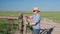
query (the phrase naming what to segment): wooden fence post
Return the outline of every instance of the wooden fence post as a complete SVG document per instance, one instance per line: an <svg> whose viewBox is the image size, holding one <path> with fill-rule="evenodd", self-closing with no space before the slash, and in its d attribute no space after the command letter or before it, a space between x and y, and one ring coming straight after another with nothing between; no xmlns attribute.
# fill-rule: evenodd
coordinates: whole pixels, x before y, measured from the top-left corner
<svg viewBox="0 0 60 34"><path fill-rule="evenodd" d="M18 19L18 29L20 32L20 34L23 34L23 14L21 14Z"/></svg>
<svg viewBox="0 0 60 34"><path fill-rule="evenodd" d="M26 26L23 22L23 13L19 16L18 20L19 24L18 22L18 29L20 32L20 34L27 34Z"/></svg>

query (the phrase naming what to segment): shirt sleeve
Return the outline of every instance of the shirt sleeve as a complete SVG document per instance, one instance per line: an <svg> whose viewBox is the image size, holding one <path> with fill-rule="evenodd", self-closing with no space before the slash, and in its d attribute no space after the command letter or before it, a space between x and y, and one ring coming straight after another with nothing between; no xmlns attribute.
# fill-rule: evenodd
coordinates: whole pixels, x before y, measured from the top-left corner
<svg viewBox="0 0 60 34"><path fill-rule="evenodd" d="M35 16L35 21L37 24L40 20L40 15L36 15L38 16Z"/></svg>

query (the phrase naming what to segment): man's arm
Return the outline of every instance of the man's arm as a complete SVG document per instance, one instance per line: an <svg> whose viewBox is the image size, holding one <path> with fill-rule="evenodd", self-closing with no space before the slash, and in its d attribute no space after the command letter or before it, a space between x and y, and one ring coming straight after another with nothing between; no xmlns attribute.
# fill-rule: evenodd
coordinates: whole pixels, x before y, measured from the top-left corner
<svg viewBox="0 0 60 34"><path fill-rule="evenodd" d="M27 24L29 23L31 25L35 25L37 23L33 23L35 22L31 20L32 18L32 16L24 16L24 23Z"/></svg>
<svg viewBox="0 0 60 34"><path fill-rule="evenodd" d="M36 25L40 20L40 16L35 16L35 20L33 21L30 19L28 19L28 21L30 24L31 25Z"/></svg>
<svg viewBox="0 0 60 34"><path fill-rule="evenodd" d="M27 19L25 19L26 24L30 23L28 24L32 25L36 25L39 20L40 20L40 16L36 16L34 21L33 22L31 18L33 17L31 16L27 16L26 15Z"/></svg>

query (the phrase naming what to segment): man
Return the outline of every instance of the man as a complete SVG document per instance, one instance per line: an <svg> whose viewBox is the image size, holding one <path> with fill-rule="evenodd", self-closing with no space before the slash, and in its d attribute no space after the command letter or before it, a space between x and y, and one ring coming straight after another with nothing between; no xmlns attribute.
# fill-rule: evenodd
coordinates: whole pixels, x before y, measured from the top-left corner
<svg viewBox="0 0 60 34"><path fill-rule="evenodd" d="M33 15L31 16L26 16L26 18L29 18L25 20L25 24L26 24L30 23L28 24L32 25L33 29L33 34L39 34L40 30L40 18L39 11L40 13L39 8L35 7L34 9L33 7Z"/></svg>

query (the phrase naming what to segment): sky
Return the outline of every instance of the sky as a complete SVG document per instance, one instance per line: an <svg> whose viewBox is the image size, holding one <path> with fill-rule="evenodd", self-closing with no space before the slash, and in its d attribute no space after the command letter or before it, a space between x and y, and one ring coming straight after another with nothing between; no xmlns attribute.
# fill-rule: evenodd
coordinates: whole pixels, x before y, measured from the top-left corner
<svg viewBox="0 0 60 34"><path fill-rule="evenodd" d="M35 7L39 7L40 9L40 11L60 11L60 0L0 0L0 11L33 11L31 10Z"/></svg>

